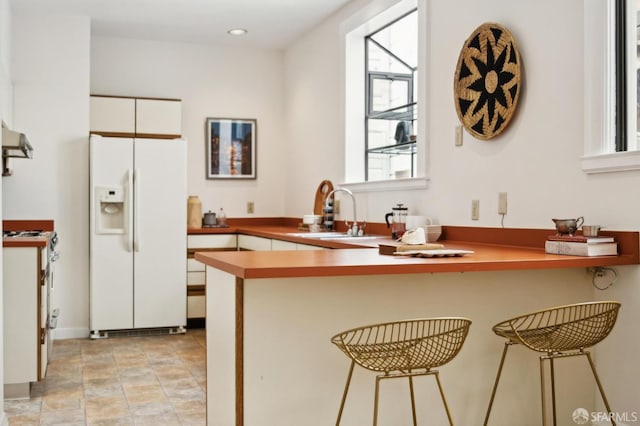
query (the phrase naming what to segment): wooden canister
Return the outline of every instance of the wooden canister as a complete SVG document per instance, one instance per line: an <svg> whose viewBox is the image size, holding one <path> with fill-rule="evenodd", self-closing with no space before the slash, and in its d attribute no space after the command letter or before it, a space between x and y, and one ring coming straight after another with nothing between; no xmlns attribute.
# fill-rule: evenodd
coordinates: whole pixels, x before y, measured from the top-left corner
<svg viewBox="0 0 640 426"><path fill-rule="evenodd" d="M187 228L202 228L202 204L198 196L189 195L187 203Z"/></svg>

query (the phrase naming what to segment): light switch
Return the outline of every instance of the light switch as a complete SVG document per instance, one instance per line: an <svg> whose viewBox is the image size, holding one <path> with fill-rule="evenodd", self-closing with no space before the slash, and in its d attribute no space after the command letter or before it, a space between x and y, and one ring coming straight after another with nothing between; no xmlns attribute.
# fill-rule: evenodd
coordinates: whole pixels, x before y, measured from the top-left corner
<svg viewBox="0 0 640 426"><path fill-rule="evenodd" d="M462 125L457 125L455 128L455 146L462 146L463 144L463 136Z"/></svg>

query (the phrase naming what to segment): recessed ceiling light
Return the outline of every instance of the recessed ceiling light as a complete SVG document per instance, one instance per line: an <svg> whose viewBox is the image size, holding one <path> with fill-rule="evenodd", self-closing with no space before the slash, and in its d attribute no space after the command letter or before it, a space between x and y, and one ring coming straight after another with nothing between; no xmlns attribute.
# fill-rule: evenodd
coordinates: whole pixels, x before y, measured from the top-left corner
<svg viewBox="0 0 640 426"><path fill-rule="evenodd" d="M229 34L235 36L239 36L247 34L249 32L245 29L241 28L234 28L236 29L231 29L226 32Z"/></svg>

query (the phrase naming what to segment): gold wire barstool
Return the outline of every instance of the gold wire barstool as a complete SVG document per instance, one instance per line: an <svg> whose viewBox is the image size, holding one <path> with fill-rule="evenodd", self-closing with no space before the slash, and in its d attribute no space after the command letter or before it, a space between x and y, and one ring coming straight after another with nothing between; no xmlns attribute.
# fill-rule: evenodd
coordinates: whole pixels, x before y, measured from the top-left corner
<svg viewBox="0 0 640 426"><path fill-rule="evenodd" d="M415 319L365 326L344 331L332 337L331 341L352 360L335 426L340 423L354 367L356 363L366 369L385 373L376 376L373 425L377 426L379 388L380 380L391 378L408 378L411 400L413 424L417 425L413 384L412 377L417 376L434 375L446 412L450 425L454 424L440 383L438 371L431 369L447 363L458 354L467 336L471 321L465 318L448 317L440 318Z"/></svg>
<svg viewBox="0 0 640 426"><path fill-rule="evenodd" d="M544 367L544 361L549 360L550 368L553 425L556 425L556 412L554 366L554 359L559 358L586 355L590 366L608 413L612 412L597 373L589 351L584 350L595 345L607 337L615 324L620 306L620 302L610 301L601 301L560 306L524 315L501 322L493 327L493 331L498 335L507 339L502 355L486 415L484 425L487 426L504 362L508 348L514 344L521 344L535 351L547 354L540 357L541 396L542 406L542 425L546 426L546 413Z"/></svg>

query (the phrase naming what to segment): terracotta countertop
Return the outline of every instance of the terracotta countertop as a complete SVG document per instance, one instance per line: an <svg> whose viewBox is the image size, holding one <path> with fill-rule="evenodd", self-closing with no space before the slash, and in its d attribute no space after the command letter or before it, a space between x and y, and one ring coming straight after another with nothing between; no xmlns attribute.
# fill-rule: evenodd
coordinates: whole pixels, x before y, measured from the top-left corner
<svg viewBox="0 0 640 426"><path fill-rule="evenodd" d="M37 230L48 231L50 232L54 230L54 224L53 220L3 220L3 231L14 231ZM50 236L45 236L12 238L10 237L3 237L3 247L43 247L47 246Z"/></svg>
<svg viewBox="0 0 640 426"><path fill-rule="evenodd" d="M30 237L10 238L4 237L2 246L6 248L12 247L46 247L48 243L49 239L48 237Z"/></svg>
<svg viewBox="0 0 640 426"><path fill-rule="evenodd" d="M543 249L460 243L451 243L444 241L446 248L456 248L475 251L475 253L459 257L421 258L398 256L380 255L376 249L351 249L318 251L228 252L196 252L195 258L209 266L217 268L241 278L309 277L318 276L400 274L513 270L567 268L622 265L639 263L627 256L613 256L585 257L545 254Z"/></svg>
<svg viewBox="0 0 640 426"><path fill-rule="evenodd" d="M384 235L374 240L365 240L350 243L332 240L317 240L289 235L298 231L285 225L241 226L235 228L236 232L245 234L325 246L346 245L370 248L345 248L341 250L253 252L249 251L231 252L199 252L194 255L197 260L241 278L264 278L386 274L406 274L440 272L456 272L545 269L608 266L640 264L640 240L638 232L613 231L605 234L614 236L619 245L619 256L586 257L548 254L544 253L544 240L554 231L543 229L520 229L457 227L443 227L443 243L446 249L470 250L475 253L458 257L426 258L380 255L377 249L379 242L392 240Z"/></svg>

